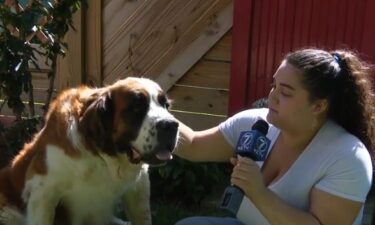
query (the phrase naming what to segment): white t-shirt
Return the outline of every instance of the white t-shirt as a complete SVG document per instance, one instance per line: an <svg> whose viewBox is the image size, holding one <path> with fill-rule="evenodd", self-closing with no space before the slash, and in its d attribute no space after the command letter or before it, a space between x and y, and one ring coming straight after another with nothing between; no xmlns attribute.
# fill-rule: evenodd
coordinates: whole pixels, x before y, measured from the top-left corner
<svg viewBox="0 0 375 225"><path fill-rule="evenodd" d="M328 120L318 132L314 138L282 177L269 185L268 188L275 193L288 204L297 208L308 211L310 190L314 187L331 194L354 201L365 202L367 194L370 188L372 180L372 164L370 154L360 140L332 121ZM249 109L241 112L229 118L219 125L219 129L230 144L235 147L238 139L242 131L251 130L252 125L259 119L265 120L269 109ZM237 218L248 225L267 225L269 223L257 209L248 198L244 198L241 206L237 214ZM267 136L271 141L269 150L270 152L281 130L270 124ZM354 225L361 224L363 210L363 206L355 221ZM259 166L263 166L263 162L257 162Z"/></svg>

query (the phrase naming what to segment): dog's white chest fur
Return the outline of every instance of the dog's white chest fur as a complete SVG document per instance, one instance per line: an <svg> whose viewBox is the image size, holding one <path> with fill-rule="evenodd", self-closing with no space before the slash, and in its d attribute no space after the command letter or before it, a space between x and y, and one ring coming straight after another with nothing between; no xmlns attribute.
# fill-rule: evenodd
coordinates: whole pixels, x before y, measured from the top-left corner
<svg viewBox="0 0 375 225"><path fill-rule="evenodd" d="M84 152L85 156L77 159L72 158L64 154L63 150L49 144L46 158L48 170L48 175L36 176L27 181L23 196L28 201L35 207L43 206L44 204L64 204L69 210L69 214L72 224L81 224L85 223L98 224L105 224L112 219L112 213L116 202L125 191L137 182L142 173L147 173L147 169L139 165L133 165L129 166L126 156L113 158L105 155L98 156L91 153ZM46 197L37 199L45 199L46 202L33 204L33 198L28 196L38 196L38 192Z"/></svg>

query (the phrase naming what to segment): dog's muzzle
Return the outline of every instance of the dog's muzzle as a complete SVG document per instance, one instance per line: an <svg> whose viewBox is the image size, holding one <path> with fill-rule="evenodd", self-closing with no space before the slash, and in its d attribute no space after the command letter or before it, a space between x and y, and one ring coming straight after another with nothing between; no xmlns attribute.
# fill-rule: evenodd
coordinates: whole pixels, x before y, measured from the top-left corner
<svg viewBox="0 0 375 225"><path fill-rule="evenodd" d="M146 155L142 156L142 161L143 161L151 165L155 165L167 163L165 162L173 158L172 153L177 144L178 134L178 127L179 125L177 121L173 120L162 120L156 123L156 127L157 135L156 140L157 138L157 144L151 153Z"/></svg>

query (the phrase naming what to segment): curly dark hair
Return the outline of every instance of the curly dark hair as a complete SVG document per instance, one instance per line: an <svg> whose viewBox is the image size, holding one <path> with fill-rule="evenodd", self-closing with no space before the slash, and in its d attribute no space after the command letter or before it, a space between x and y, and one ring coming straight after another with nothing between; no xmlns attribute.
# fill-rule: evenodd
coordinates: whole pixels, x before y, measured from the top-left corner
<svg viewBox="0 0 375 225"><path fill-rule="evenodd" d="M310 95L310 100L313 101L317 99L328 99L329 104L328 117L333 120L362 141L371 154L375 149L375 97L372 89L373 85L371 78L371 69L370 65L361 60L354 51L346 50L338 50L330 52L319 49L303 49L288 54L285 58L287 62L301 70L304 75L302 83Z"/></svg>

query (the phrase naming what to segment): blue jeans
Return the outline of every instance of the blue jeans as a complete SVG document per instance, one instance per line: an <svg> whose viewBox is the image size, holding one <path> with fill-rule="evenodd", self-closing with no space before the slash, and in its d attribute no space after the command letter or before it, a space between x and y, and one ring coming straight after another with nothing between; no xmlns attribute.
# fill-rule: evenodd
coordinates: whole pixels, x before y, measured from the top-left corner
<svg viewBox="0 0 375 225"><path fill-rule="evenodd" d="M181 220L176 223L175 225L245 225L245 224L234 218L226 217L220 218L222 217L209 217L198 216L194 217L189 217Z"/></svg>

